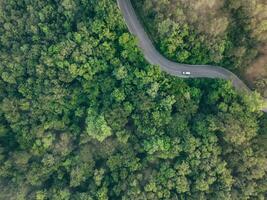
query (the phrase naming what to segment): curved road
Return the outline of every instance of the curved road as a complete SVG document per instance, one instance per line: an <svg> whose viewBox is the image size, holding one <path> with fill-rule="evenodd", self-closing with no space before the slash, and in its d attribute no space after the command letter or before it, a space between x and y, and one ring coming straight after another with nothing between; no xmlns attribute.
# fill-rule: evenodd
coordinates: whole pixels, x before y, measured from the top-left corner
<svg viewBox="0 0 267 200"><path fill-rule="evenodd" d="M130 0L117 0L118 5L123 15L129 30L133 34L137 37L139 42L139 46L142 50L147 61L152 64L160 66L161 69L171 75L183 78L218 78L231 81L234 87L239 90L250 93L251 91L244 83L243 81L238 78L235 74L224 68L218 66L206 65L194 65L182 64L174 62L169 60L163 56L157 51L148 35L145 31L142 25L137 16ZM184 75L183 72L190 72L190 75ZM267 112L267 107L262 110Z"/></svg>

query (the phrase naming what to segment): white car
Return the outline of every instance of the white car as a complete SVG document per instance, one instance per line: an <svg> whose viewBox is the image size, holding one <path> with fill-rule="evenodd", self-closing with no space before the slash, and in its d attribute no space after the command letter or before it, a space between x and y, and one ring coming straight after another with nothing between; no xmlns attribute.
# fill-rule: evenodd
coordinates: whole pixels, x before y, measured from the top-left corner
<svg viewBox="0 0 267 200"><path fill-rule="evenodd" d="M190 75L192 73L190 72L182 72L183 75Z"/></svg>

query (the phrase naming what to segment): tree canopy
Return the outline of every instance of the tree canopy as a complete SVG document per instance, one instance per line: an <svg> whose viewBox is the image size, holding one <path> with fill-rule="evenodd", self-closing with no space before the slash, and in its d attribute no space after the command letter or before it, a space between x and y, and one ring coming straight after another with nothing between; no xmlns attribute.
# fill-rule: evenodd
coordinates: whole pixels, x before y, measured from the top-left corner
<svg viewBox="0 0 267 200"><path fill-rule="evenodd" d="M0 175L0 199L29 200L83 200L134 199L138 200L177 199L265 199L267 190L267 177L266 118L259 110L258 99L236 92L228 82L208 79L184 80L164 74L158 67L148 64L139 50L136 39L129 33L118 8L115 0L19 0L9 0L0 2Z"/></svg>

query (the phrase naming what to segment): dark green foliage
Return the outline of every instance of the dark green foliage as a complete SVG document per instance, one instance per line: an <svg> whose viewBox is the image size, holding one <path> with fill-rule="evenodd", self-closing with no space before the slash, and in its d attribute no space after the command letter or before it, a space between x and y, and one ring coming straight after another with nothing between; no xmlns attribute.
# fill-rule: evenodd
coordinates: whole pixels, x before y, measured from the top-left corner
<svg viewBox="0 0 267 200"><path fill-rule="evenodd" d="M148 64L144 59L136 44L136 40L129 34L114 0L60 0L42 1L24 0L18 1L8 0L0 3L0 129L0 199L74 200L143 199L264 199L267 189L266 184L266 149L261 147L266 137L266 120L258 110L258 99L237 94L229 83L217 80L197 80L185 81L162 73L159 68Z"/></svg>

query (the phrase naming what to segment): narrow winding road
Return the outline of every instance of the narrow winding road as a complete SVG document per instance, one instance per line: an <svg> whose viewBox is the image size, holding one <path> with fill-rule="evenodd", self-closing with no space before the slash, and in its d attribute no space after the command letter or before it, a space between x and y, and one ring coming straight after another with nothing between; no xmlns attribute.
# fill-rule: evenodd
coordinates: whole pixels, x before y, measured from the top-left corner
<svg viewBox="0 0 267 200"><path fill-rule="evenodd" d="M143 52L145 57L148 62L154 65L158 65L162 70L171 75L183 78L218 78L231 81L233 85L237 90L250 93L251 91L242 80L239 79L235 74L224 68L218 66L206 65L194 65L182 64L174 62L169 60L163 56L157 51L148 35L145 31L142 24L139 20L130 0L117 0L118 5L122 13L128 27L129 31L133 34L138 38L139 46ZM183 72L190 72L190 75L184 75ZM267 107L262 110L267 113Z"/></svg>

